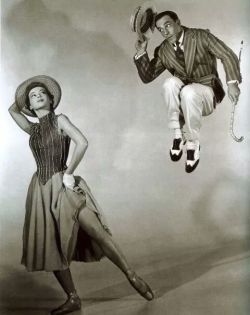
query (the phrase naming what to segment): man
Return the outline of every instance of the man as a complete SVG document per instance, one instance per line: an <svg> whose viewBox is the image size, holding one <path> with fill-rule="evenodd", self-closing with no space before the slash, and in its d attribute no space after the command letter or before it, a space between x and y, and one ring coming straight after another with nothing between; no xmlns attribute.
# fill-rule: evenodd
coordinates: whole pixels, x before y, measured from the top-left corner
<svg viewBox="0 0 250 315"><path fill-rule="evenodd" d="M154 58L150 61L146 50L148 41L146 37L142 40L138 40L136 44L136 53L134 60L141 80L145 83L149 83L160 75L166 68L173 76L166 79L163 86L164 90L164 97L168 108L169 128L173 130L174 134L173 144L170 150L170 156L172 161L176 161L180 160L183 151L183 147L186 143L187 156L186 159L185 170L189 173L195 170L199 162L199 158L200 145L199 140L202 116L211 115L217 104L221 102L225 95L221 81L218 76L217 69L217 58L221 60L225 71L228 89L228 96L232 103L236 104L240 93L238 85L241 81L240 71L238 58L231 49L207 30L190 28L181 25L181 23L176 13L171 11L165 11L156 15L155 22L155 26L165 39L160 46L155 49ZM184 123L186 131L184 136L183 129Z"/></svg>

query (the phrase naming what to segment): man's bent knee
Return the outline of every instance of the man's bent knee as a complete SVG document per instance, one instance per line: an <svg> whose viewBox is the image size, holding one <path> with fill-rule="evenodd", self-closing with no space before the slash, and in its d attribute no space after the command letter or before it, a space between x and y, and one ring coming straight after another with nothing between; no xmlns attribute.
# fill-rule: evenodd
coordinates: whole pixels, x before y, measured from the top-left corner
<svg viewBox="0 0 250 315"><path fill-rule="evenodd" d="M183 87L180 93L181 100L182 99L186 99L191 100L192 98L192 100L198 97L199 97L198 91L196 90L198 89L191 85L185 85L187 86Z"/></svg>
<svg viewBox="0 0 250 315"><path fill-rule="evenodd" d="M184 84L179 78L175 77L171 77L169 78L168 78L164 81L163 86L164 89L170 89L177 88L181 88Z"/></svg>

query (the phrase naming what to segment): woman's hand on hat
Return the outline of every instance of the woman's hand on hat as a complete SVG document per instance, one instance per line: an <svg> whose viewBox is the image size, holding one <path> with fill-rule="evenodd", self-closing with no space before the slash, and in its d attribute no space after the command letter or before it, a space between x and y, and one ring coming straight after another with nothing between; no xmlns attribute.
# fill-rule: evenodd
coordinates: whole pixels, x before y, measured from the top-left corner
<svg viewBox="0 0 250 315"><path fill-rule="evenodd" d="M68 174L64 173L63 178L63 183L66 189L67 188L73 190L75 186L75 180L73 174Z"/></svg>

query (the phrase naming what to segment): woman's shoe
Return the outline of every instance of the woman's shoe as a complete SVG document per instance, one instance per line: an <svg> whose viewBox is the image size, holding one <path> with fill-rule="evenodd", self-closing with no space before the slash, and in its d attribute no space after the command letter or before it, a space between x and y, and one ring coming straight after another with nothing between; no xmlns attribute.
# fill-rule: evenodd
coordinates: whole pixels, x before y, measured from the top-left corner
<svg viewBox="0 0 250 315"><path fill-rule="evenodd" d="M82 309L81 308L81 301L79 297L76 293L71 293L70 292L69 297L65 303L57 308L51 311L50 315L61 315L70 313L74 311Z"/></svg>
<svg viewBox="0 0 250 315"><path fill-rule="evenodd" d="M154 299L154 294L149 286L144 280L137 276L135 272L128 272L126 275L127 278L130 283L139 294L147 300L150 301Z"/></svg>

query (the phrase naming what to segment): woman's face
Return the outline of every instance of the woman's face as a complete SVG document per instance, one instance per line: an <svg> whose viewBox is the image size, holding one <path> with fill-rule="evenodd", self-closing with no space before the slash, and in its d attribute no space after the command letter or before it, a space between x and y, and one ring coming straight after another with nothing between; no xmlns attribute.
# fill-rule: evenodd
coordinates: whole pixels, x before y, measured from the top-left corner
<svg viewBox="0 0 250 315"><path fill-rule="evenodd" d="M46 89L44 87L40 87L38 86L31 89L28 95L29 96L30 108L32 110L46 109L50 110L50 105L51 101Z"/></svg>

